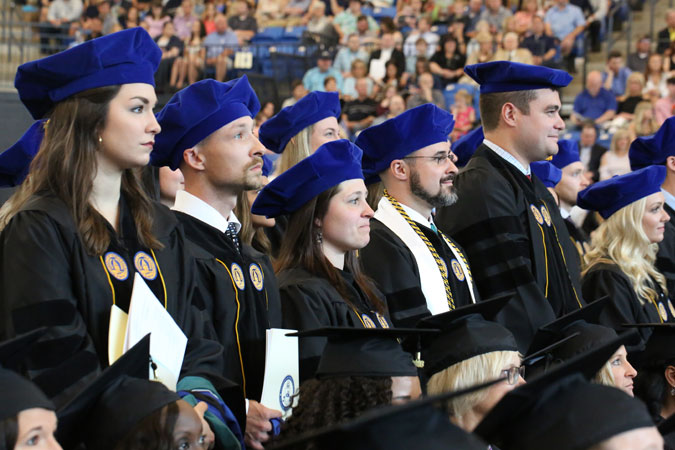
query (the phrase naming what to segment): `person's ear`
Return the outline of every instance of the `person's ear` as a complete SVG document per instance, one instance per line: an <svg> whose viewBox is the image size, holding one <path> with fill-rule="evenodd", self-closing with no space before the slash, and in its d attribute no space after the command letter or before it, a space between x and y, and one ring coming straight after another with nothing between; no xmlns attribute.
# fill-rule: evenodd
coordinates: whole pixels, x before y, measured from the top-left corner
<svg viewBox="0 0 675 450"><path fill-rule="evenodd" d="M204 153L196 146L188 149L184 150L183 155L183 161L186 166L196 171L201 171L205 170L205 163L206 159Z"/></svg>

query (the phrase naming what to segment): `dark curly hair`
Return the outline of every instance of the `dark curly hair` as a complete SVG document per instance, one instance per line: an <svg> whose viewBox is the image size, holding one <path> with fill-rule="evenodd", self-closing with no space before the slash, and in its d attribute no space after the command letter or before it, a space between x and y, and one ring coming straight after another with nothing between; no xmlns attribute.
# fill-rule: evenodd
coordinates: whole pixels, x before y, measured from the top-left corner
<svg viewBox="0 0 675 450"><path fill-rule="evenodd" d="M670 394L671 387L665 379L665 369L669 366L675 366L675 360L671 360L663 364L641 367L634 381L634 395L645 403L653 419L660 420L662 408Z"/></svg>
<svg viewBox="0 0 675 450"><path fill-rule="evenodd" d="M177 402L173 402L147 416L115 446L115 450L177 450L174 442L173 431L179 415L179 408Z"/></svg>
<svg viewBox="0 0 675 450"><path fill-rule="evenodd" d="M293 408L293 415L283 426L277 440L286 440L310 431L316 430L326 426L337 424L357 417L366 411L379 406L391 404L392 398L392 379L388 377L338 377L322 379L310 379L303 383L300 388L298 405ZM310 443L294 448L294 450L311 450L316 448Z"/></svg>

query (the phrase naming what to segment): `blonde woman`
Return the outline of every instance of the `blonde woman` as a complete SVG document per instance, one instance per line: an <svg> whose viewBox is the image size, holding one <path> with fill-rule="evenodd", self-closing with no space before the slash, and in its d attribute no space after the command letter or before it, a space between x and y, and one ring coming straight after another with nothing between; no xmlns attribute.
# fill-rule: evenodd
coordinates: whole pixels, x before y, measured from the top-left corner
<svg viewBox="0 0 675 450"><path fill-rule="evenodd" d="M624 95L618 98L617 115L629 121L633 120L636 108L638 104L646 99L643 95L643 91L645 84L645 79L644 75L638 72L634 72L629 75L626 84L626 89Z"/></svg>
<svg viewBox="0 0 675 450"><path fill-rule="evenodd" d="M598 351L604 354L615 351L598 371L591 381L595 383L618 388L633 397L633 385L637 372L629 361L626 346L636 345L640 343L640 337L635 329L618 334L614 329L596 323L600 314L612 300L608 297L598 300L586 307L563 316L539 329L529 349L527 373L529 377L535 377L541 373L550 371L559 365L592 351Z"/></svg>
<svg viewBox="0 0 675 450"><path fill-rule="evenodd" d="M600 323L616 329L625 323L649 323L670 322L674 320L675 308L668 298L665 278L654 266L659 242L663 241L665 224L670 218L664 209L664 198L661 187L665 179L665 166L650 166L631 173L596 183L579 193L577 205L582 208L599 212L604 219L592 237L592 248L585 256L587 267L582 274L582 294L588 303L608 295L611 300L600 315ZM642 337L648 337L649 329L641 329Z"/></svg>
<svg viewBox="0 0 675 450"><path fill-rule="evenodd" d="M275 175L279 175L310 155L322 144L339 139L340 131L338 120L341 113L338 93L312 91L292 106L284 108L278 113L261 125L259 132L260 141L269 150L281 154L276 169Z"/></svg>
<svg viewBox="0 0 675 450"><path fill-rule="evenodd" d="M312 91L291 106L284 108L261 125L259 131L259 138L262 144L269 150L281 154L276 163L276 170L272 178L285 172L299 162L313 154L322 144L340 139L342 132L338 123L341 111L338 93ZM271 256L276 256L281 246L281 241L285 234L288 220L286 216L277 217L274 227L265 230L271 244Z"/></svg>
<svg viewBox="0 0 675 450"><path fill-rule="evenodd" d="M651 102L647 101L642 101L636 105L634 118L630 125L632 134L637 137L650 136L657 132L659 128L659 124L655 117L654 108Z"/></svg>
<svg viewBox="0 0 675 450"><path fill-rule="evenodd" d="M620 128L614 134L612 138L609 150L602 155L598 169L600 181L606 180L618 175L622 175L630 172L630 164L628 152L632 138L631 132L626 128Z"/></svg>
<svg viewBox="0 0 675 450"><path fill-rule="evenodd" d="M498 323L490 321L510 298L505 298L481 302L423 319L419 326L425 328L434 328L442 330L441 334L423 345L422 354L425 375L427 379L427 394L432 395L459 390L480 384L503 377L507 379L488 388L450 400L447 405L451 421L468 432L472 432L484 417L499 401L508 392L524 383L521 359L515 340L511 332Z"/></svg>

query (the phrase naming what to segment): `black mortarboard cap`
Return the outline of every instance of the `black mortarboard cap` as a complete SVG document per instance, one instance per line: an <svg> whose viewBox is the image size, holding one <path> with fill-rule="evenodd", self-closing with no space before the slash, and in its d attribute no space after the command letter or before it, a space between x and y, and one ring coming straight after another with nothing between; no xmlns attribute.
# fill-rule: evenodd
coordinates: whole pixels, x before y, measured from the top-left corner
<svg viewBox="0 0 675 450"><path fill-rule="evenodd" d="M86 448L101 450L111 450L141 422L147 416L169 404L181 400L178 395L159 382L123 375L106 389L95 404L88 422L87 430L84 441Z"/></svg>
<svg viewBox="0 0 675 450"><path fill-rule="evenodd" d="M447 414L434 407L437 404L444 405L448 400L483 389L503 380L499 379L484 384L453 392L445 393L436 396L424 398L401 405L383 407L372 410L351 421L308 433L275 445L265 446L270 450L283 450L304 449L310 441L318 450L408 450L413 449L436 450L485 450L486 444L474 435L468 433L450 422Z"/></svg>
<svg viewBox="0 0 675 450"><path fill-rule="evenodd" d="M643 323L641 324L626 324L623 326L634 328L651 328L652 332L645 344L644 348L640 351L633 354L636 360L637 367L652 366L659 366L675 359L675 323Z"/></svg>
<svg viewBox="0 0 675 450"><path fill-rule="evenodd" d="M0 403L0 421L11 417L15 417L18 413L24 410L34 408L41 408L50 410L54 410L53 404L39 388L29 380L18 374L8 369L0 369L0 395L2 399Z"/></svg>
<svg viewBox="0 0 675 450"><path fill-rule="evenodd" d="M46 396L34 383L9 369L17 366L26 355L32 343L45 333L45 328L41 328L1 343L0 348L0 371L0 397L2 401L0 405L0 421L15 416L20 412L26 409L39 408L54 410L54 406Z"/></svg>
<svg viewBox="0 0 675 450"><path fill-rule="evenodd" d="M654 425L644 404L617 388L592 384L588 382L607 361L616 350L616 342L608 342L573 358L541 376L536 378L506 394L502 399L486 416L476 429L474 433L503 450L531 450L545 448L549 450L579 450L586 449L617 434L637 428Z"/></svg>
<svg viewBox="0 0 675 450"><path fill-rule="evenodd" d="M605 296L591 303L580 309L578 309L540 327L536 333L529 348L528 353L531 354L551 345L576 332L574 329L579 324L593 324L598 323L599 317L603 309L610 300L609 296Z"/></svg>
<svg viewBox="0 0 675 450"><path fill-rule="evenodd" d="M639 345L641 341L639 334L633 331L618 334L614 329L595 323L610 299L606 296L580 309L566 315L541 327L536 333L527 358L529 363L528 374L534 374L548 370L553 367L593 348L611 342L616 342L616 349L622 345L633 346ZM533 359L533 355L541 356Z"/></svg>
<svg viewBox="0 0 675 450"><path fill-rule="evenodd" d="M58 411L59 423L57 435L64 448L74 447L79 441L84 441L87 448L102 450L112 449L142 419L163 406L179 399L177 395L169 390L160 383L148 380L150 361L150 335L147 335L104 371L75 397Z"/></svg>
<svg viewBox="0 0 675 450"><path fill-rule="evenodd" d="M397 339L438 333L438 330L428 330L397 328L368 328L327 327L287 334L301 338L325 337L327 341L320 359L316 374L316 378L355 376L381 377L402 376L417 376L417 370L413 362L413 357L403 350Z"/></svg>
<svg viewBox="0 0 675 450"><path fill-rule="evenodd" d="M417 326L421 328L433 328L440 329L441 333L428 339L423 339L422 356L426 376L430 378L434 374L457 363L478 355L496 351L518 351L517 343L512 333L501 324L491 321L514 295L510 293L497 298L458 308L448 312L421 319Z"/></svg>

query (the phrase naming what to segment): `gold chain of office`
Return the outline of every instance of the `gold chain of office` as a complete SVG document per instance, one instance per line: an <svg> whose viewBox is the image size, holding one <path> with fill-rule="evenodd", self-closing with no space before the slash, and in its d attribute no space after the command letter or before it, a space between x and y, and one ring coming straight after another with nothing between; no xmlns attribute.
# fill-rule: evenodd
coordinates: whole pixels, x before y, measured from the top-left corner
<svg viewBox="0 0 675 450"><path fill-rule="evenodd" d="M399 202L389 195L386 188L383 193L384 196L409 224L426 245L435 261L441 273L446 293L447 302L450 310L455 310L455 305L453 295L449 283L447 266L440 257L433 245L421 230L416 222L412 220L402 207ZM441 237L441 238L449 242L440 230L437 230Z"/></svg>

